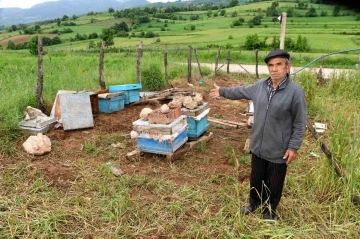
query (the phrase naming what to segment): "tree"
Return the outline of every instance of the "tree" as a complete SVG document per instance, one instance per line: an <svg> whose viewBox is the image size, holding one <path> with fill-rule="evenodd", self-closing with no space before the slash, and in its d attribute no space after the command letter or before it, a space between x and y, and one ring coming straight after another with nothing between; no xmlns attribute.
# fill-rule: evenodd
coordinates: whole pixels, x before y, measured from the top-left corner
<svg viewBox="0 0 360 239"><path fill-rule="evenodd" d="M309 4L301 2L299 3L298 4L298 8L301 9L307 9L308 5Z"/></svg>
<svg viewBox="0 0 360 239"><path fill-rule="evenodd" d="M120 23L115 23L115 24L112 28L114 29L115 33L118 33L124 31L124 32L128 32L129 30L129 28L127 24L123 21Z"/></svg>
<svg viewBox="0 0 360 239"><path fill-rule="evenodd" d="M226 10L222 9L220 12L220 16L225 16L226 12Z"/></svg>
<svg viewBox="0 0 360 239"><path fill-rule="evenodd" d="M11 40L8 42L7 49L13 50L16 50L16 44L12 41Z"/></svg>
<svg viewBox="0 0 360 239"><path fill-rule="evenodd" d="M56 19L57 25L58 26L62 25L61 24L61 19L59 18Z"/></svg>
<svg viewBox="0 0 360 239"><path fill-rule="evenodd" d="M36 35L37 36L33 36L30 40L28 44L28 48L31 54L37 56L38 54L38 36Z"/></svg>
<svg viewBox="0 0 360 239"><path fill-rule="evenodd" d="M41 30L41 26L38 24L36 24L34 28L35 31L37 31Z"/></svg>
<svg viewBox="0 0 360 239"><path fill-rule="evenodd" d="M255 16L254 18L249 21L249 23L251 23L253 25L261 25L261 17L259 16Z"/></svg>
<svg viewBox="0 0 360 239"><path fill-rule="evenodd" d="M108 13L114 13L115 11L113 7L111 7L108 9Z"/></svg>
<svg viewBox="0 0 360 239"><path fill-rule="evenodd" d="M263 41L260 40L257 34L252 34L254 35L249 35L246 37L245 44L245 48L248 50L260 49L266 46L266 42L267 38Z"/></svg>
<svg viewBox="0 0 360 239"><path fill-rule="evenodd" d="M16 31L18 29L16 25L12 25L9 30L9 32Z"/></svg>
<svg viewBox="0 0 360 239"><path fill-rule="evenodd" d="M95 45L94 41L90 41L88 45L88 49L95 49L96 47L96 43Z"/></svg>
<svg viewBox="0 0 360 239"><path fill-rule="evenodd" d="M275 36L274 36L272 41L270 45L271 48L275 50L276 49L278 49L280 44L280 40L279 37Z"/></svg>
<svg viewBox="0 0 360 239"><path fill-rule="evenodd" d="M279 15L278 11L277 7L278 9L279 3L277 2L272 2L272 5L271 6L267 8L266 13L267 16L277 16Z"/></svg>
<svg viewBox="0 0 360 239"><path fill-rule="evenodd" d="M69 17L67 15L63 15L62 19L60 20L65 21L69 20Z"/></svg>
<svg viewBox="0 0 360 239"><path fill-rule="evenodd" d="M103 41L105 41L106 48L107 47L114 45L114 41L115 33L114 29L110 28L104 28L103 30L102 28L102 33L100 37Z"/></svg>
<svg viewBox="0 0 360 239"><path fill-rule="evenodd" d="M287 13L287 17L293 17L295 12L294 8L288 8L286 12Z"/></svg>
<svg viewBox="0 0 360 239"><path fill-rule="evenodd" d="M239 3L239 1L237 0L231 0L229 4L229 7L234 7L238 5Z"/></svg>
<svg viewBox="0 0 360 239"><path fill-rule="evenodd" d="M317 13L315 8L313 7L311 7L306 14L307 17L317 17Z"/></svg>
<svg viewBox="0 0 360 239"><path fill-rule="evenodd" d="M147 33L146 31L145 37L148 38L152 38L156 36L154 32L152 31L148 31Z"/></svg>
<svg viewBox="0 0 360 239"><path fill-rule="evenodd" d="M245 20L244 18L240 17L240 18L234 21L233 20L232 26L242 26Z"/></svg>
<svg viewBox="0 0 360 239"><path fill-rule="evenodd" d="M310 46L309 45L306 37L302 37L301 35L298 35L297 40L295 44L295 48L294 50L302 52L308 52L310 50Z"/></svg>
<svg viewBox="0 0 360 239"><path fill-rule="evenodd" d="M340 6L335 6L334 10L333 11L333 16L338 17L336 16L340 16Z"/></svg>

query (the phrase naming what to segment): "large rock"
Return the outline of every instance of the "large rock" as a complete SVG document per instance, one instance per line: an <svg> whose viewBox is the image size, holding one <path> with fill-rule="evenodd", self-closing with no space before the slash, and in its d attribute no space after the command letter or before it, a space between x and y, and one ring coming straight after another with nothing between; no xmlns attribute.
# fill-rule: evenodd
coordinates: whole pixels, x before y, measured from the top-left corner
<svg viewBox="0 0 360 239"><path fill-rule="evenodd" d="M38 133L37 136L31 136L23 143L23 147L26 152L33 155L39 155L37 156L43 155L47 153L51 152L51 142L49 138L41 133Z"/></svg>

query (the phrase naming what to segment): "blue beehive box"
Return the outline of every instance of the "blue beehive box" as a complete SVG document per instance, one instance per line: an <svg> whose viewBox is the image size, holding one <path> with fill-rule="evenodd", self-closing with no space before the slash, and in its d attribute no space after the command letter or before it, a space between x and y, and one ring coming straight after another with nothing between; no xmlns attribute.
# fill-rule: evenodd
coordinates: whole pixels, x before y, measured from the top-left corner
<svg viewBox="0 0 360 239"><path fill-rule="evenodd" d="M118 111L124 109L124 105L125 95L120 95L110 98L99 98L99 111L103 113L110 113Z"/></svg>
<svg viewBox="0 0 360 239"><path fill-rule="evenodd" d="M183 145L188 141L186 126L182 130L177 133L178 134L175 138L174 140L168 140L162 141L150 138L146 138L138 137L137 140L137 149L143 152L148 152L152 153L170 155L172 154Z"/></svg>
<svg viewBox="0 0 360 239"><path fill-rule="evenodd" d="M188 129L187 136L190 138L197 138L203 134L208 128L209 126L206 114L204 117L199 120L196 120L196 118L188 116L187 119Z"/></svg>
<svg viewBox="0 0 360 239"><path fill-rule="evenodd" d="M127 84L123 85L117 85L109 86L109 92L111 93L115 93L121 91L123 91L125 94L125 104L127 104L139 101L140 99L140 94L139 90L143 87L142 86L141 84Z"/></svg>

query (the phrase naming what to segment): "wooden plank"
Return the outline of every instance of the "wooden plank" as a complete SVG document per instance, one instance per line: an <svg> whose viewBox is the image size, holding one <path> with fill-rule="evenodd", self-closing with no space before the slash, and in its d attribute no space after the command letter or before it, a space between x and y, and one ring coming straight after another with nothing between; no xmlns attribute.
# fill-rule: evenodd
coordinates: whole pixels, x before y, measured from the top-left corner
<svg viewBox="0 0 360 239"><path fill-rule="evenodd" d="M161 124L150 124L148 121L140 120L133 122L133 130L139 132L143 132L152 134L156 134L171 135L175 133L179 130L186 124L187 124L186 117L187 116L180 116L180 117L174 120L174 121L167 125Z"/></svg>
<svg viewBox="0 0 360 239"><path fill-rule="evenodd" d="M243 127L248 125L245 123L243 123L232 121L220 119L222 120L219 119L216 119L212 117L208 117L209 122L211 120L209 119L219 122L223 122L229 124L238 126Z"/></svg>
<svg viewBox="0 0 360 239"><path fill-rule="evenodd" d="M194 117L199 115L205 111L207 108L208 110L208 103L206 102L204 102L203 105L200 106L196 109L191 110L186 108L181 108L181 113L184 115L190 116Z"/></svg>
<svg viewBox="0 0 360 239"><path fill-rule="evenodd" d="M250 139L246 139L246 141L244 147L244 151L248 153L250 153Z"/></svg>
<svg viewBox="0 0 360 239"><path fill-rule="evenodd" d="M216 119L210 118L208 118L208 121L213 123L222 125L229 126L233 128L237 128L238 126L234 124L227 123Z"/></svg>
<svg viewBox="0 0 360 239"><path fill-rule="evenodd" d="M106 93L98 94L98 98L104 99L108 99L118 96L122 96L126 94L123 92L117 92L115 93Z"/></svg>
<svg viewBox="0 0 360 239"><path fill-rule="evenodd" d="M191 149L203 142L207 142L211 140L213 137L213 132L209 132L200 137L195 141L187 142L184 146L177 150L171 155L167 156L167 160L172 161L174 161L180 159Z"/></svg>
<svg viewBox="0 0 360 239"><path fill-rule="evenodd" d="M140 156L141 151L140 153L140 151L136 149L137 150L134 150L126 154L126 158L128 159L132 159L131 158Z"/></svg>

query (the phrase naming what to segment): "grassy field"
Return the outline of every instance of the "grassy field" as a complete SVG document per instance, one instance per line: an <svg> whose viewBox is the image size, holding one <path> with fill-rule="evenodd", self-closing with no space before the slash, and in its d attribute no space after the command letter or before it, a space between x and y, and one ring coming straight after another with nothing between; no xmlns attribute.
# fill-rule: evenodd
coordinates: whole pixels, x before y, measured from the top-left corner
<svg viewBox="0 0 360 239"><path fill-rule="evenodd" d="M142 24L138 28L131 31L136 34L142 31L152 31L158 34L162 44L190 44L194 47L204 47L211 44L219 45L224 47L230 45L235 48L244 45L245 39L248 35L258 34L261 39L268 37L270 42L273 36L280 37L280 24L272 21L273 17L266 17L265 10L272 5L272 1L241 5L233 8L226 8L226 16L207 17L207 11L197 12L186 12L174 13L188 19L186 20L168 21L166 28L164 27L165 21L164 19L153 19L150 23ZM319 15L321 11L326 11L328 15L323 17L287 17L286 36L295 40L299 35L306 37L313 53L327 53L341 50L358 48L360 44L358 14L352 10L341 9L339 17L332 17L332 12L335 6L329 5L308 3L314 7ZM101 13L93 16L83 16L73 21L78 25L70 27L74 32L70 34L63 34L59 37L66 43L54 47L60 49L83 49L88 47L88 41L73 42L71 43L67 42L70 38L74 38L77 33L84 34L96 33L101 34L101 30L105 27L109 27L124 20L130 25L130 20L120 19L115 19L108 13ZM150 46L156 44L155 39L146 39L134 37L130 39L126 38L115 38L115 47L134 47L141 40ZM279 7L280 11L285 11L289 8L294 8L296 12L300 14L305 15L308 10L297 9L294 2L280 2ZM247 22L256 15L263 15L261 26L248 27ZM240 16L246 20L242 27L229 28L233 21L239 18ZM52 31L56 29L61 30L65 27L59 27L54 24L41 26L44 33ZM12 36L19 33L6 34L0 34L0 39L10 40ZM199 15L199 20L189 21L190 15ZM231 13L237 11L238 17L231 17ZM189 30L190 24L196 27L194 31ZM6 45L6 41L2 41L1 45ZM165 28L165 32L161 30L161 26ZM234 39L229 39L230 34Z"/></svg>
<svg viewBox="0 0 360 239"><path fill-rule="evenodd" d="M125 154L134 146L128 136L132 122L122 122L122 115L98 117L109 121L99 122L95 129L72 132L57 131L50 134L54 150L49 154L41 157L26 155L21 146L30 134L19 130L18 123L24 117L23 112L26 106L38 107L35 96L37 80L37 58L25 50L18 51L0 50L1 93L0 102L0 238L209 238L335 238L360 238L360 209L351 202L354 195L360 195L360 71L344 71L330 77L324 85L319 84L316 74L302 73L293 79L302 86L306 95L309 119L313 122L326 123L328 129L321 137L344 170L346 177L341 180L336 176L315 139L307 132L298 160L289 167L284 194L279 210L281 215L275 224L265 223L258 215L242 216L238 209L246 203L248 190L249 158L239 145L240 139L248 137L249 130L227 130L212 126L216 138L189 152L183 160L170 163L157 156L126 159ZM159 33L160 42L156 42L156 38L115 38L115 53L105 53L104 72L106 85L136 83L136 49L140 40L144 42L143 71L158 68L163 72L163 49L165 44L169 45L169 75L171 84L186 85L187 66L178 64L187 61L187 46L197 47L200 61L214 63L218 46L223 46L219 63L225 62L227 50L231 50L232 63L255 64L255 52L241 50L238 46L243 44L247 35L257 33L261 38L279 36L281 26L265 16L260 27L250 28L246 25L230 29L230 25L235 18L227 17L208 18L203 11L199 21L177 21L169 23L166 32L159 29L165 23L154 21L135 30L151 30ZM44 47L47 53L43 58L44 88L43 95L47 108L51 109L58 90L90 91L99 89L99 50L87 50L90 40L75 42L66 42L58 46ZM321 55L337 51L359 48L358 22L352 11L350 16L308 18L304 17L288 18L287 35L295 39L299 34L308 37L312 50L306 53L292 52L292 60L295 66L304 66ZM76 34L100 33L102 28L118 22L105 13L94 16L83 16L75 21L80 26L72 27L74 33L59 36L65 41ZM237 74L214 76L207 69L203 69L207 74L202 88L194 81L195 87L206 96L215 80L225 84L251 83L254 79ZM325 57L324 67L351 69L359 60L357 51ZM228 116L237 120L242 110L237 102L213 100L211 104L213 113L218 108L228 109ZM272 2L260 2L227 9L228 14L235 10L248 20L259 8L266 9ZM128 173L120 177L115 177L106 165L110 160ZM332 6L312 4L317 9L325 9L331 16ZM127 147L120 150L109 145L121 142ZM44 27L44 32L54 30L58 27L54 24ZM0 34L0 39L6 39L19 33ZM260 64L268 51L263 49L259 54ZM126 111L138 116L139 106ZM295 3L280 2L280 6L285 9ZM195 31L183 29L191 24L197 26ZM193 13L183 12L178 14L188 17ZM318 67L320 63L316 61L311 67ZM196 68L192 74L198 79ZM90 23L92 17L96 19L95 23ZM339 34L345 31L352 34Z"/></svg>

